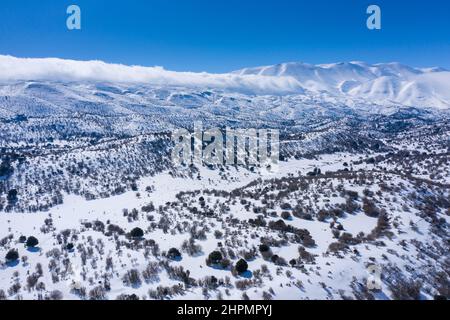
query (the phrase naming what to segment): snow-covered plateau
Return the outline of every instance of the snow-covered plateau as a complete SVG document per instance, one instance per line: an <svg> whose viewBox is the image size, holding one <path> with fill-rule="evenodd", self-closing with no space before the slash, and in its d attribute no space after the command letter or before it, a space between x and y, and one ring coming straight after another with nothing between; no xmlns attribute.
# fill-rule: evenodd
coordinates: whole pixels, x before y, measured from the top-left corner
<svg viewBox="0 0 450 320"><path fill-rule="evenodd" d="M414 68L396 63L374 64L356 62L319 65L292 63L240 70L226 74L174 72L164 69L56 59L26 59L0 55L0 299L363 299L430 299L450 297L449 269L450 175L450 72L439 68ZM193 129L194 122L202 122L204 128L271 128L280 130L280 164L272 173L256 165L222 166L192 165L178 168L171 160L171 132L178 128Z"/></svg>

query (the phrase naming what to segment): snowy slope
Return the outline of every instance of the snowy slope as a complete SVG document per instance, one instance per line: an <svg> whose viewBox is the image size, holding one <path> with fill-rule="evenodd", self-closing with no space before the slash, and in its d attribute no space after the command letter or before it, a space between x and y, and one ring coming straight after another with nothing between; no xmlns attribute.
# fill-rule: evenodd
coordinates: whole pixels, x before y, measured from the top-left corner
<svg viewBox="0 0 450 320"><path fill-rule="evenodd" d="M410 106L432 106L436 108L445 109L450 107L450 72L439 68L417 69L397 63L378 64L372 65L361 62L350 62L325 65L313 65L302 63L286 63L272 66L244 69L234 73L241 75L251 75L284 77L288 76L297 79L303 87L313 92L324 91L334 94L365 98L369 101L391 101Z"/></svg>
<svg viewBox="0 0 450 320"><path fill-rule="evenodd" d="M22 81L99 82L121 84L139 84L169 87L183 87L198 90L212 89L251 95L304 95L327 94L343 101L349 98L363 99L369 103L394 103L408 106L450 109L450 72L440 68L414 68L397 63L369 64L362 62L352 62L316 65L295 62L263 67L249 68L234 72L223 74L180 72L169 71L159 67L128 66L97 61L78 61L58 59L25 59L0 55L0 84Z"/></svg>
<svg viewBox="0 0 450 320"><path fill-rule="evenodd" d="M416 69L396 64L370 65L359 62L316 66L300 64L287 64L220 75L170 72L160 68L131 67L100 62L81 62L56 59L21 59L0 56L0 299L416 299L432 299L439 295L450 298L448 229L450 218L450 138L448 72L440 69ZM176 127L192 128L194 121L201 121L205 127L276 128L280 130L280 164L273 173L257 166L200 166L176 167L171 160L171 130ZM374 265L382 272L379 290L369 290L367 280ZM247 272L238 272L235 268L241 258L249 264ZM210 263L209 254L220 250L221 263ZM129 232L140 227L145 236L137 239ZM39 243L34 247L23 242L35 236ZM181 256L174 258L168 252L179 249ZM398 104L396 99L414 107Z"/></svg>

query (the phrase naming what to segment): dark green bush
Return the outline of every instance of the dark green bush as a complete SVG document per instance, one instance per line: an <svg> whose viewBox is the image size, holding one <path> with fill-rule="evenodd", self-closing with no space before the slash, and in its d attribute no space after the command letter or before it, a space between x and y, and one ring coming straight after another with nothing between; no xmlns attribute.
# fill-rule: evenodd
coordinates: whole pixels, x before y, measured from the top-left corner
<svg viewBox="0 0 450 320"><path fill-rule="evenodd" d="M32 248L36 247L39 243L38 239L33 236L30 236L26 241L26 247L28 247Z"/></svg>
<svg viewBox="0 0 450 320"><path fill-rule="evenodd" d="M236 264L235 268L238 273L243 273L247 271L248 269L248 265L246 261L242 259L240 259Z"/></svg>
<svg viewBox="0 0 450 320"><path fill-rule="evenodd" d="M19 255L17 250L13 249L12 249L10 250L9 250L5 257L5 258L7 262L11 262L15 261L19 259Z"/></svg>
<svg viewBox="0 0 450 320"><path fill-rule="evenodd" d="M216 264L220 263L223 258L221 252L218 251L214 251L209 254L207 261L208 264Z"/></svg>
<svg viewBox="0 0 450 320"><path fill-rule="evenodd" d="M167 254L168 257L172 259L176 259L181 257L181 254L179 250L175 248L171 248L171 250L170 248Z"/></svg>
<svg viewBox="0 0 450 320"><path fill-rule="evenodd" d="M142 229L137 227L137 228L132 229L130 233L130 236L133 238L142 238L144 235L144 233Z"/></svg>

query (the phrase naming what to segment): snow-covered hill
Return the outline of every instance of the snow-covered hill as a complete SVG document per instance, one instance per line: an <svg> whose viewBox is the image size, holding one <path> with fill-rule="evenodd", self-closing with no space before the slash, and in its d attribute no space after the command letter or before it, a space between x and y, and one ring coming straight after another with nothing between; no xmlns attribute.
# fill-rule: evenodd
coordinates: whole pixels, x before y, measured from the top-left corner
<svg viewBox="0 0 450 320"><path fill-rule="evenodd" d="M449 73L440 69L415 69L396 64L374 65L355 63L315 66L295 63L219 75L169 72L161 68L132 67L95 62L81 62L56 59L22 59L0 56L0 299L400 299L428 299L450 297L448 228L450 220L450 160ZM280 163L276 172L268 172L264 166L247 165L214 167L198 164L179 168L171 160L171 129L183 127L189 129L199 120L206 127L275 128L280 130ZM380 271L377 291L369 286L373 267Z"/></svg>
<svg viewBox="0 0 450 320"><path fill-rule="evenodd" d="M414 68L397 63L390 63L370 65L363 62L351 62L322 65L313 65L302 63L287 63L271 66L243 69L234 73L241 75L259 75L275 77L292 77L299 81L300 85L306 89L315 92L325 91L329 93L363 98L371 102L391 101L410 106L423 106L445 109L450 108L450 72L440 68L430 68L424 69Z"/></svg>
<svg viewBox="0 0 450 320"><path fill-rule="evenodd" d="M314 65L303 63L285 63L272 66L249 68L225 74L219 74L167 71L160 67L129 66L105 63L100 61L79 61L56 59L25 59L0 55L0 82L7 83L26 80L72 82L102 82L120 84L140 84L149 86L182 87L199 90L212 89L251 95L301 95L310 96L319 94L330 96L343 101L353 98L363 99L368 103L390 104L394 103L407 106L443 109L450 109L450 72L440 68L415 68L396 63L388 63L371 65L363 62L356 62Z"/></svg>

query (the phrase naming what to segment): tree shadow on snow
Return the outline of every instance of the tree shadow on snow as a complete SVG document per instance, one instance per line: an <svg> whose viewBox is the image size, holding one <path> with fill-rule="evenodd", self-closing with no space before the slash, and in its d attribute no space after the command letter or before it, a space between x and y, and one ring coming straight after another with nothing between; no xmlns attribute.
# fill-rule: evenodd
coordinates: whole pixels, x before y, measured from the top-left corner
<svg viewBox="0 0 450 320"><path fill-rule="evenodd" d="M250 279L254 276L253 275L252 271L248 270L240 274L240 276L247 279Z"/></svg>
<svg viewBox="0 0 450 320"><path fill-rule="evenodd" d="M6 265L11 268L15 267L19 264L19 260L14 260L16 261L12 261L6 262Z"/></svg>
<svg viewBox="0 0 450 320"><path fill-rule="evenodd" d="M184 259L180 256L178 257L174 257L170 258L171 261L178 262L182 261Z"/></svg>

